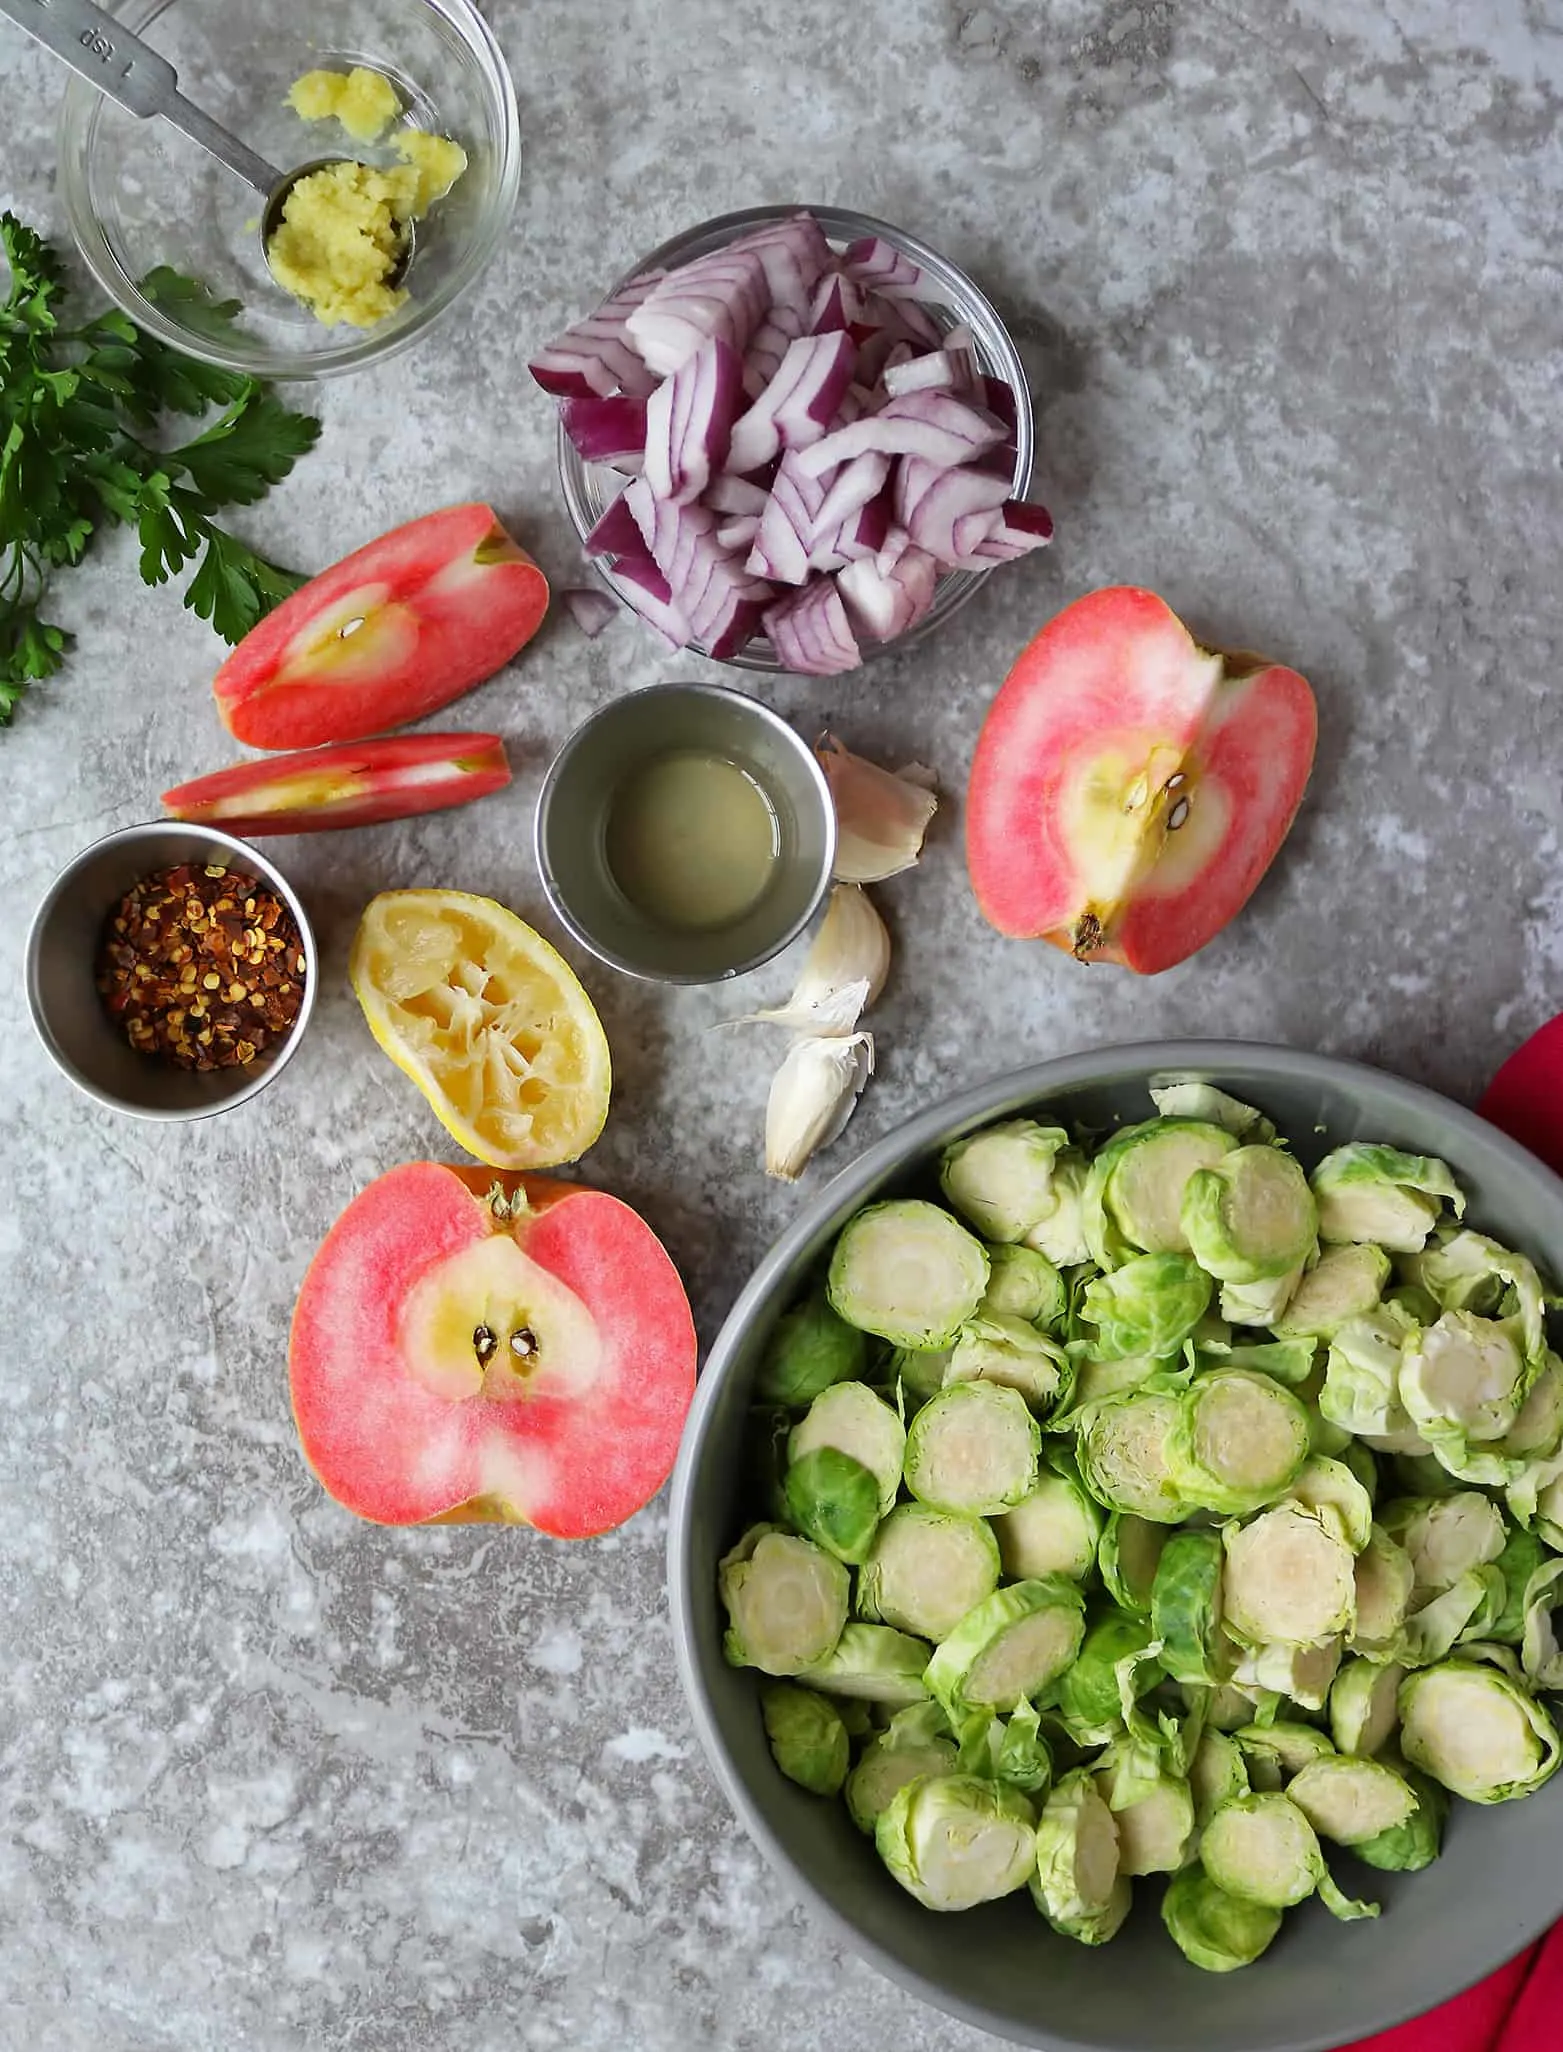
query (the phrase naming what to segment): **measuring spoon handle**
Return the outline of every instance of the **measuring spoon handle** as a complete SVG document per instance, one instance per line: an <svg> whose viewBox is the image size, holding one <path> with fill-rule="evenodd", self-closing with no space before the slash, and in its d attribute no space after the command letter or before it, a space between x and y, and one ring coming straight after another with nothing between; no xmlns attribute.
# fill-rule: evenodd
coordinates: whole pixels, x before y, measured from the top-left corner
<svg viewBox="0 0 1563 2052"><path fill-rule="evenodd" d="M79 76L131 113L140 117L161 116L264 195L280 183L280 173L181 93L173 63L129 32L117 19L88 0L0 0L0 16L7 17L45 46Z"/></svg>

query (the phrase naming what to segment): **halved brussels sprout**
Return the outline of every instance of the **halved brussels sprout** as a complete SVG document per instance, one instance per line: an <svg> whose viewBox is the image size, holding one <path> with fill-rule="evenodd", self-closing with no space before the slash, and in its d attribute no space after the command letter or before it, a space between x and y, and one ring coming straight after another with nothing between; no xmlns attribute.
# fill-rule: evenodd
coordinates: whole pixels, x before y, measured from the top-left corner
<svg viewBox="0 0 1563 2052"><path fill-rule="evenodd" d="M1435 1236L1435 1241L1405 1263L1408 1279L1425 1290L1444 1311L1466 1311L1488 1318L1517 1320L1521 1349L1528 1361L1538 1360L1545 1352L1545 1292L1533 1262L1469 1228Z"/></svg>
<svg viewBox="0 0 1563 2052"><path fill-rule="evenodd" d="M1222 1630L1222 1591L1224 1575L1224 1546L1219 1530L1184 1529L1170 1534L1161 1553L1152 1589L1151 1630L1161 1647L1158 1659L1168 1675L1183 1683L1217 1685L1231 1678L1236 1653Z"/></svg>
<svg viewBox="0 0 1563 2052"><path fill-rule="evenodd" d="M999 1548L989 1527L978 1517L941 1511L916 1503L897 1506L879 1527L858 1578L857 1603L860 1616L930 1640L943 1639L963 1616L997 1588L1001 1568Z"/></svg>
<svg viewBox="0 0 1563 2052"><path fill-rule="evenodd" d="M1244 1527L1226 1527L1225 1607L1228 1628L1252 1645L1312 1645L1352 1628L1355 1615L1354 1556L1331 1523L1295 1504L1283 1504L1261 1513Z"/></svg>
<svg viewBox="0 0 1563 2052"><path fill-rule="evenodd" d="M1147 1356L1108 1361L1094 1359L1084 1352L1085 1342L1077 1341L1068 1348L1075 1363L1075 1380L1068 1405L1054 1412L1048 1422L1050 1432L1077 1428L1096 1405L1134 1391L1155 1377L1159 1388L1176 1387L1184 1371L1170 1371L1168 1364Z"/></svg>
<svg viewBox="0 0 1563 2052"><path fill-rule="evenodd" d="M1417 1800L1417 1807L1404 1824L1354 1846L1354 1857L1382 1871L1414 1872L1423 1870L1439 1856L1449 1799L1445 1789L1428 1777L1402 1764L1402 1771Z"/></svg>
<svg viewBox="0 0 1563 2052"><path fill-rule="evenodd" d="M1552 1718L1512 1679L1489 1666L1454 1660L1410 1674L1400 1688L1401 1747L1407 1761L1456 1794L1476 1803L1491 1804L1528 1795L1541 1787L1556 1769L1563 1752Z"/></svg>
<svg viewBox="0 0 1563 2052"><path fill-rule="evenodd" d="M1120 1608L1142 1618L1150 1615L1155 1575L1169 1534L1166 1522L1154 1522L1131 1513L1114 1512L1109 1518L1098 1548L1098 1564L1107 1593Z"/></svg>
<svg viewBox="0 0 1563 2052"><path fill-rule="evenodd" d="M1331 1687L1328 1706L1332 1736L1341 1754L1370 1757L1379 1753L1394 1736L1398 1721L1398 1690L1407 1670L1399 1664L1356 1657L1344 1664Z"/></svg>
<svg viewBox="0 0 1563 2052"><path fill-rule="evenodd" d="M1557 1630L1557 1618L1563 1602L1563 1559L1554 1558L1533 1572L1523 1596L1524 1618L1521 1655L1524 1672L1532 1687L1552 1691L1563 1690L1563 1650Z"/></svg>
<svg viewBox="0 0 1563 2052"><path fill-rule="evenodd" d="M892 1876L926 1908L941 1911L964 1910L1008 1894L1027 1883L1037 1858L1033 1808L1024 1794L1003 1782L959 1774L914 1780L899 1789L876 1820L874 1843Z"/></svg>
<svg viewBox="0 0 1563 2052"><path fill-rule="evenodd" d="M1089 1171L1085 1156L1075 1148L1060 1153L1054 1164L1051 1187L1052 1208L1023 1235L1023 1243L1045 1255L1056 1267L1067 1270L1091 1259L1083 1223L1083 1206Z"/></svg>
<svg viewBox="0 0 1563 2052"><path fill-rule="evenodd" d="M931 1693L923 1677L932 1650L926 1642L886 1626L866 1623L847 1623L830 1654L801 1671L799 1678L828 1694L901 1708L917 1703Z"/></svg>
<svg viewBox="0 0 1563 2052"><path fill-rule="evenodd" d="M1528 1462L1507 1485L1505 1498L1509 1513L1525 1530L1532 1530L1554 1551L1563 1552L1563 1453L1546 1459Z"/></svg>
<svg viewBox="0 0 1563 2052"><path fill-rule="evenodd" d="M1421 1250L1441 1215L1442 1201L1448 1201L1458 1216L1464 1213L1464 1198L1447 1165L1435 1158L1416 1156L1385 1146L1351 1142L1328 1155L1315 1170L1311 1184L1318 1204L1320 1237L1327 1243L1372 1242L1392 1253L1415 1253Z"/></svg>
<svg viewBox="0 0 1563 2052"><path fill-rule="evenodd" d="M837 1316L822 1290L816 1290L781 1317L769 1340L756 1379L756 1395L762 1400L802 1409L830 1385L862 1377L867 1364L867 1347L863 1333Z"/></svg>
<svg viewBox="0 0 1563 2052"><path fill-rule="evenodd" d="M1004 1586L975 1606L935 1650L926 1668L926 1683L957 1725L972 1710L1008 1711L1047 1688L1074 1661L1084 1637L1084 1604L1078 1588L1064 1577L1052 1575Z"/></svg>
<svg viewBox="0 0 1563 2052"><path fill-rule="evenodd" d="M1180 1691L1186 1703L1200 1708L1207 1728L1230 1734L1249 1725L1261 1714L1276 1715L1279 1700L1271 1693L1247 1690L1231 1682L1212 1689L1203 1689L1185 1684Z"/></svg>
<svg viewBox="0 0 1563 2052"><path fill-rule="evenodd" d="M1518 1646L1523 1639L1530 1580L1551 1558L1537 1535L1521 1528L1511 1528L1507 1534L1503 1551L1495 1564L1504 1579L1506 1593L1504 1608L1486 1635L1493 1641Z"/></svg>
<svg viewBox="0 0 1563 2052"><path fill-rule="evenodd" d="M1229 1894L1196 1865L1174 1876L1164 1895L1161 1912L1164 1927L1190 1963L1206 1971L1224 1973L1247 1967L1261 1957L1282 1927L1282 1911Z"/></svg>
<svg viewBox="0 0 1563 2052"><path fill-rule="evenodd" d="M1112 1270L1137 1252L1190 1252L1180 1215L1188 1179L1235 1149L1236 1139L1216 1124L1181 1118L1157 1118L1120 1130L1099 1150L1092 1164L1083 1205L1083 1220L1091 1256L1102 1268Z"/></svg>
<svg viewBox="0 0 1563 2052"><path fill-rule="evenodd" d="M1068 1288L1060 1271L1043 1253L1022 1244L995 1243L987 1248L990 1266L988 1287L979 1310L979 1317L1001 1316L1018 1318L1051 1331L1061 1326L1067 1312Z"/></svg>
<svg viewBox="0 0 1563 2052"><path fill-rule="evenodd" d="M895 1349L890 1357L889 1372L892 1385L899 1388L901 1400L907 1411L913 1411L937 1393L943 1386L952 1348L947 1347L934 1350Z"/></svg>
<svg viewBox="0 0 1563 2052"><path fill-rule="evenodd" d="M1351 1848L1404 1825L1415 1811L1417 1799L1407 1782L1391 1767L1375 1759L1337 1755L1321 1757L1302 1768L1288 1783L1287 1797L1303 1812L1320 1836Z"/></svg>
<svg viewBox="0 0 1563 2052"><path fill-rule="evenodd" d="M1487 1497L1475 1491L1459 1491L1441 1498L1398 1498L1380 1507L1378 1521L1385 1532L1402 1546L1411 1561L1415 1579L1413 1603L1448 1589L1471 1570L1500 1558L1508 1534L1501 1514Z"/></svg>
<svg viewBox="0 0 1563 2052"><path fill-rule="evenodd" d="M1405 1550L1375 1523L1366 1546L1357 1557L1354 1570L1355 1622L1348 1636L1352 1648L1367 1655L1388 1658L1399 1643L1415 1587L1415 1570Z"/></svg>
<svg viewBox="0 0 1563 2052"><path fill-rule="evenodd" d="M1309 1458L1310 1422L1307 1410L1284 1386L1265 1375L1244 1369L1219 1369L1196 1377L1182 1398L1165 1448L1169 1472L1180 1495L1187 1501L1221 1513L1241 1516L1285 1492L1300 1476Z"/></svg>
<svg viewBox="0 0 1563 2052"><path fill-rule="evenodd" d="M1242 1748L1235 1738L1223 1731L1207 1725L1201 1736L1190 1764L1188 1779L1194 1803L1197 1824L1201 1827L1222 1803L1250 1792L1249 1774Z"/></svg>
<svg viewBox="0 0 1563 2052"><path fill-rule="evenodd" d="M851 1580L842 1564L808 1541L760 1524L749 1529L719 1566L719 1587L731 1623L724 1639L725 1657L734 1666L752 1666L775 1676L793 1676L826 1657L837 1644L846 1622Z"/></svg>
<svg viewBox="0 0 1563 2052"><path fill-rule="evenodd" d="M1287 1491L1288 1499L1332 1522L1354 1554L1360 1553L1368 1544L1374 1517L1373 1499L1346 1461L1317 1455L1310 1459Z"/></svg>
<svg viewBox="0 0 1563 2052"><path fill-rule="evenodd" d="M1151 1642L1151 1628L1145 1620L1114 1611L1098 1618L1089 1626L1073 1664L1060 1676L1053 1710L1073 1743L1084 1748L1106 1745L1124 1729L1119 1679L1119 1665L1133 1656L1146 1654ZM1163 1677L1163 1668L1153 1657L1136 1666L1134 1686L1137 1694L1147 1694Z"/></svg>
<svg viewBox="0 0 1563 2052"><path fill-rule="evenodd" d="M856 1459L828 1445L814 1450L790 1465L785 1476L784 1493L788 1516L799 1532L845 1563L856 1564L865 1560L879 1521L879 1485L873 1474Z"/></svg>
<svg viewBox="0 0 1563 2052"><path fill-rule="evenodd" d="M1471 1445L1501 1439L1512 1427L1540 1367L1529 1366L1509 1327L1464 1311L1445 1312L1434 1326L1409 1334L1402 1352L1398 1381L1399 1396L1414 1425L1447 1468L1468 1460ZM1493 1478L1500 1483L1508 1478L1504 1472Z"/></svg>
<svg viewBox="0 0 1563 2052"><path fill-rule="evenodd" d="M987 1381L951 1383L917 1412L908 1431L904 1466L905 1482L912 1495L933 1508L987 1516L1016 1506L1036 1485L1041 1439L1038 1423L1018 1391Z"/></svg>
<svg viewBox="0 0 1563 2052"><path fill-rule="evenodd" d="M1115 1933L1128 1909L1124 1889L1120 1889L1118 1823L1086 1769L1079 1769L1064 1776L1051 1791L1043 1807L1035 1835L1035 1865L1029 1886L1036 1906L1054 1929L1089 1944L1103 1943Z"/></svg>
<svg viewBox="0 0 1563 2052"><path fill-rule="evenodd" d="M1181 1221L1186 1239L1200 1265L1223 1282L1241 1287L1278 1280L1309 1261L1318 1243L1315 1202L1302 1169L1291 1156L1272 1146L1241 1146L1190 1177L1182 1200Z"/></svg>
<svg viewBox="0 0 1563 2052"><path fill-rule="evenodd" d="M1289 1907L1316 1892L1333 1915L1348 1921L1377 1916L1379 1907L1345 1898L1330 1878L1312 1824L1284 1793L1262 1793L1236 1799L1217 1810L1205 1826L1199 1856L1208 1876L1232 1895L1276 1909Z"/></svg>
<svg viewBox="0 0 1563 2052"><path fill-rule="evenodd" d="M1380 1302L1392 1272L1389 1258L1380 1247L1362 1242L1327 1247L1314 1267L1306 1272L1274 1327L1282 1335L1330 1339L1350 1320L1370 1314Z"/></svg>
<svg viewBox="0 0 1563 2052"><path fill-rule="evenodd" d="M830 1305L847 1322L903 1348L933 1350L952 1344L959 1329L974 1315L988 1284L989 1261L982 1243L939 1206L916 1199L877 1203L856 1214L838 1237L831 1259L827 1286Z"/></svg>
<svg viewBox="0 0 1563 2052"><path fill-rule="evenodd" d="M1157 1873L1172 1873L1185 1863L1195 1831L1194 1801L1186 1778L1164 1771L1147 1774L1142 1748L1132 1739L1122 1739L1111 1744L1092 1770L1098 1789L1114 1814L1119 1830L1119 1874L1132 1878Z"/></svg>
<svg viewBox="0 0 1563 2052"><path fill-rule="evenodd" d="M1075 1371L1063 1347L1024 1320L1002 1314L975 1317L963 1327L952 1349L945 1376L946 1384L983 1380L1017 1390L1040 1418L1046 1418L1055 1405L1067 1402Z"/></svg>
<svg viewBox="0 0 1563 2052"><path fill-rule="evenodd" d="M1324 1708L1342 1657L1342 1641L1338 1635L1306 1646L1282 1642L1246 1648L1234 1671L1234 1679L1247 1689L1287 1697L1304 1710L1316 1711Z"/></svg>
<svg viewBox="0 0 1563 2052"><path fill-rule="evenodd" d="M1050 1445L1045 1448L1035 1488L1011 1509L993 1516L992 1525L1005 1575L1025 1580L1057 1572L1082 1581L1095 1565L1102 1528L1102 1512L1081 1481L1073 1455L1064 1448Z"/></svg>
<svg viewBox="0 0 1563 2052"><path fill-rule="evenodd" d="M1176 1396L1144 1386L1124 1397L1103 1402L1083 1420L1076 1448L1082 1480L1095 1498L1107 1508L1167 1524L1180 1523L1190 1509L1172 1480L1167 1457L1167 1441L1179 1415Z"/></svg>
<svg viewBox="0 0 1563 2052"><path fill-rule="evenodd" d="M1484 1639L1489 1627L1499 1616L1507 1600L1506 1586L1496 1565L1485 1565L1462 1573L1451 1586L1415 1606L1404 1623L1397 1655L1407 1667L1425 1667L1444 1659L1458 1642Z"/></svg>
<svg viewBox="0 0 1563 2052"><path fill-rule="evenodd" d="M860 1830L871 1835L879 1816L899 1790L913 1780L956 1772L957 1754L942 1707L930 1699L896 1712L886 1729L871 1740L846 1780L845 1793L849 1812Z"/></svg>
<svg viewBox="0 0 1563 2052"><path fill-rule="evenodd" d="M1191 1080L1152 1086L1149 1093L1161 1118L1198 1121L1219 1127L1240 1141L1269 1144L1277 1138L1276 1127L1262 1112L1201 1081Z"/></svg>
<svg viewBox="0 0 1563 2052"><path fill-rule="evenodd" d="M1039 1801L1051 1786L1053 1767L1051 1751L1035 1706L1028 1701L1020 1704L1006 1717L975 1711L961 1731L958 1770L1008 1782Z"/></svg>
<svg viewBox="0 0 1563 2052"><path fill-rule="evenodd" d="M1261 1772L1265 1774L1264 1786L1273 1790L1318 1759L1333 1756L1335 1750L1328 1736L1314 1726L1287 1719L1278 1718L1268 1724L1251 1723L1233 1734L1258 1788Z"/></svg>
<svg viewBox="0 0 1563 2052"><path fill-rule="evenodd" d="M1097 1328L1092 1350L1101 1358L1112 1359L1146 1355L1163 1359L1177 1354L1204 1316L1213 1293L1210 1278L1190 1256L1171 1252L1135 1255L1111 1272L1099 1275L1086 1286L1081 1302L1081 1317Z"/></svg>
<svg viewBox="0 0 1563 2052"><path fill-rule="evenodd" d="M1234 1326L1262 1328L1274 1326L1284 1313L1305 1273L1304 1263L1300 1263L1276 1278L1245 1284L1222 1282L1218 1301L1220 1316Z"/></svg>
<svg viewBox="0 0 1563 2052"><path fill-rule="evenodd" d="M1403 1345L1415 1328L1401 1308L1386 1304L1370 1314L1347 1321L1333 1335L1318 1404L1324 1417L1348 1433L1378 1440L1410 1433L1414 1428L1399 1396L1399 1374Z"/></svg>
<svg viewBox="0 0 1563 2052"><path fill-rule="evenodd" d="M814 1452L828 1447L847 1455L871 1473L877 1483L879 1516L887 1513L895 1501L901 1480L907 1434L895 1410L863 1383L845 1382L833 1385L815 1399L789 1439L789 1461L794 1467Z"/></svg>
<svg viewBox="0 0 1563 2052"><path fill-rule="evenodd" d="M1527 1463L1554 1455L1563 1441L1563 1362L1556 1353L1548 1351L1544 1357L1543 1364L1510 1429L1494 1447L1494 1452L1513 1461Z"/></svg>
<svg viewBox="0 0 1563 2052"><path fill-rule="evenodd" d="M945 1200L991 1242L1017 1242L1053 1211L1056 1201L1053 1185L1055 1161L1069 1145L1068 1134L1061 1127L1046 1127L1026 1118L999 1123L946 1148L941 1159L939 1181Z"/></svg>
<svg viewBox="0 0 1563 2052"><path fill-rule="evenodd" d="M1317 1392L1305 1389L1313 1376L1319 1356L1318 1342L1304 1337L1251 1342L1206 1338L1203 1324L1193 1337L1201 1371L1217 1368L1249 1369L1260 1372L1296 1391L1301 1399L1310 1400Z"/></svg>
<svg viewBox="0 0 1563 2052"><path fill-rule="evenodd" d="M760 1694L762 1716L773 1756L782 1774L813 1793L829 1797L839 1793L846 1778L849 1761L849 1739L843 1720L834 1707L814 1691L784 1681L763 1687Z"/></svg>

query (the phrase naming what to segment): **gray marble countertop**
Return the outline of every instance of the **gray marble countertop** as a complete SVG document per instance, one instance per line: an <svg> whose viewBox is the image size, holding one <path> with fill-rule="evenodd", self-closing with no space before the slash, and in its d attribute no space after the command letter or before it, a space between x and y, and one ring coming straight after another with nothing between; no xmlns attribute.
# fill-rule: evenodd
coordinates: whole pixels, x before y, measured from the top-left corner
<svg viewBox="0 0 1563 2052"><path fill-rule="evenodd" d="M551 410L523 374L524 355L639 253L697 218L764 200L836 201L904 223L975 273L1017 334L1038 397L1038 488L1059 522L1056 549L1000 575L932 646L849 679L780 684L779 706L884 758L922 757L958 795L982 709L1021 643L1061 603L1103 582L1149 583L1217 643L1261 646L1314 680L1323 720L1315 784L1283 858L1242 920L1197 961L1148 984L993 936L970 906L953 796L923 866L883 892L899 953L877 1025L881 1068L835 1161L950 1088L1055 1051L1174 1032L1256 1037L1357 1055L1470 1099L1505 1052L1563 1002L1563 803L1557 673L1563 40L1547 0L1056 0L543 5L490 10L517 77L526 143L523 201L503 256L459 312L411 356L308 396L326 423L320 447L244 526L289 562L318 566L391 524L461 496L491 498L561 583L576 562L554 483ZM706 666L667 660L626 621L589 646L561 612L519 663L454 711L510 736L518 788L465 814L274 846L316 914L325 966L316 1023L288 1075L241 1113L165 1130L112 1119L60 1081L27 1030L17 965L26 918L54 872L88 839L154 813L163 786L229 759L207 690L217 646L171 592L144 590L123 537L62 588L76 653L0 739L4 776L4 1365L0 1543L0 2043L60 2052L485 2052L493 2048L976 2051L981 2035L923 2008L836 1948L742 1838L699 1753L677 1688L663 1595L664 1502L589 1546L479 1529L382 1533L327 1502L297 1456L284 1383L287 1317L307 1257L348 1197L381 1169L450 1146L419 1096L374 1049L344 980L345 951L361 905L378 887L438 883L492 893L547 926L527 843L537 779L565 732L613 692ZM652 991L588 970L616 1055L614 1115L582 1172L640 1205L684 1269L708 1340L752 1263L830 1163L795 1194L758 1172L767 1050L711 1023L790 985L784 960L735 991ZM0 26L0 198L62 234L53 176L58 74Z"/></svg>

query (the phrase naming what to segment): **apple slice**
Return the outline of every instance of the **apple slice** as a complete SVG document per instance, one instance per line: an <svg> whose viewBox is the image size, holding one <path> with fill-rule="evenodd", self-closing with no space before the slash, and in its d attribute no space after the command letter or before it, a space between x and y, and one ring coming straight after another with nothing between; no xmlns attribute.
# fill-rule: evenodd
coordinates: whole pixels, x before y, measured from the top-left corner
<svg viewBox="0 0 1563 2052"><path fill-rule="evenodd" d="M170 789L161 796L165 810L172 818L214 825L248 838L366 825L462 805L505 787L512 780L503 742L497 735L444 733L394 737L341 744L241 762Z"/></svg>
<svg viewBox="0 0 1563 2052"><path fill-rule="evenodd" d="M1066 608L1024 649L989 711L976 750L968 793L967 850L971 882L984 917L1006 936L1043 939L1083 960L1113 960L1145 975L1171 967L1206 945L1245 904L1269 866L1296 815L1312 765L1318 728L1314 695L1301 675L1258 657L1203 649L1160 598L1123 586L1094 592Z"/></svg>
<svg viewBox="0 0 1563 2052"><path fill-rule="evenodd" d="M545 577L485 503L470 503L424 516L361 548L301 587L254 627L230 654L213 680L218 709L231 734L246 744L277 751L355 739L416 720L441 707L509 662L532 637L545 615L549 594Z"/></svg>
<svg viewBox="0 0 1563 2052"><path fill-rule="evenodd" d="M670 1473L695 1382L696 1339L687 1297L672 1262L651 1229L626 1204L595 1189L503 1172L419 1162L389 1170L356 1196L331 1230L305 1276L291 1329L290 1378L294 1413L305 1457L328 1493L356 1515L383 1524L491 1521L528 1524L560 1538L586 1537L615 1528L651 1499Z"/></svg>
<svg viewBox="0 0 1563 2052"><path fill-rule="evenodd" d="M1478 1106L1481 1114L1563 1176L1563 1014L1546 1024L1505 1061Z"/></svg>

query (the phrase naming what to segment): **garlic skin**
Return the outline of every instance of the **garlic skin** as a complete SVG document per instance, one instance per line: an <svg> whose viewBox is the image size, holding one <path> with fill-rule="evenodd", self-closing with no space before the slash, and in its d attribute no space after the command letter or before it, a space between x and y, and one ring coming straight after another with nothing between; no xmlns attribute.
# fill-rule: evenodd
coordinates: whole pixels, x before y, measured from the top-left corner
<svg viewBox="0 0 1563 2052"><path fill-rule="evenodd" d="M835 885L825 918L807 954L791 997L785 1005L745 1015L734 1024L763 1023L781 1026L803 1035L837 1037L852 1034L860 1016L880 995L890 967L891 939L879 914L859 885Z"/></svg>
<svg viewBox="0 0 1563 2052"><path fill-rule="evenodd" d="M795 1181L814 1153L838 1138L855 1109L860 1094L874 1067L874 1041L870 1033L859 1032L843 1037L813 1037L796 1040L773 1080L766 1111L765 1173L780 1180Z"/></svg>
<svg viewBox="0 0 1563 2052"><path fill-rule="evenodd" d="M840 882L862 884L882 881L912 867L918 859L926 830L939 801L926 782L932 774L920 765L910 765L905 773L895 774L851 753L828 731L816 744L815 752L829 783L837 815L837 848L833 873Z"/></svg>

